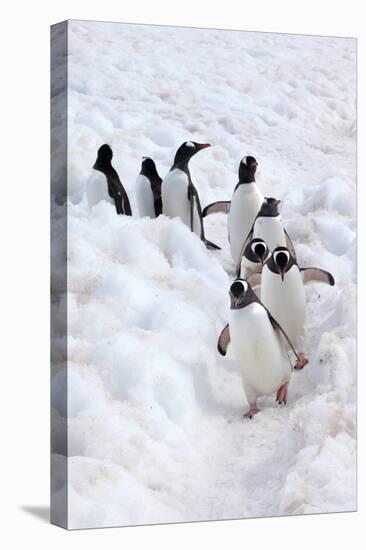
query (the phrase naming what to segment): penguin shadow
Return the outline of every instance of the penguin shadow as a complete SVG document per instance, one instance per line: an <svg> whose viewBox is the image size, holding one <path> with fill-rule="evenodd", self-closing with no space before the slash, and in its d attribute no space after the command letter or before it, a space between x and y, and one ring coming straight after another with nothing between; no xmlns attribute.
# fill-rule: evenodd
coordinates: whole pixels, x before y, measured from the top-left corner
<svg viewBox="0 0 366 550"><path fill-rule="evenodd" d="M35 506L29 505L31 506L20 506L19 509L24 512L36 518L44 523L50 523L50 507L48 506Z"/></svg>

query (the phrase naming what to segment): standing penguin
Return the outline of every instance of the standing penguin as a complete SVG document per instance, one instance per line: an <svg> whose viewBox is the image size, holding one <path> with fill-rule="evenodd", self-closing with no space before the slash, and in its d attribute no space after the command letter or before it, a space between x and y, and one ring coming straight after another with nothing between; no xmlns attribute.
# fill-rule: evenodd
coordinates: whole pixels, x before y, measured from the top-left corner
<svg viewBox="0 0 366 550"><path fill-rule="evenodd" d="M218 350L222 355L226 355L227 346L231 339L234 355L240 367L243 385L249 406L248 411L243 415L250 418L259 411L257 404L258 397L275 393L277 402L286 404L288 396L288 386L291 376L292 366L284 342L288 343L296 358L296 364L300 361L295 349L284 330L258 299L248 282L243 279L235 279L230 288L231 305L229 323L221 333L218 343Z"/></svg>
<svg viewBox="0 0 366 550"><path fill-rule="evenodd" d="M189 161L197 152L210 146L209 144L203 144L189 141L183 143L176 152L174 162L169 172L162 182L162 191L163 213L170 217L174 217L178 216L192 231L196 233L209 249L220 249L218 246L212 243L205 238L201 206L198 193L192 181L188 165Z"/></svg>
<svg viewBox="0 0 366 550"><path fill-rule="evenodd" d="M288 248L281 246L275 248L263 268L261 278L261 301L285 330L290 340L298 349L302 349L305 332L306 310L306 298L304 286L304 282L316 281L325 283L334 286L335 282L333 277L329 272L316 268L299 268L296 260ZM303 353L299 354L303 361L302 367L308 362Z"/></svg>
<svg viewBox="0 0 366 550"><path fill-rule="evenodd" d="M247 245L250 241L256 238L264 240L269 250L272 251L278 246L285 246L291 250L292 255L296 258L296 254L292 242L285 229L282 222L278 207L281 201L272 197L266 197L263 202L261 207L247 236L242 243L241 249L239 253L238 261L236 267L236 273L240 273L241 260Z"/></svg>
<svg viewBox="0 0 366 550"><path fill-rule="evenodd" d="M155 163L150 157L143 157L142 160L140 172L136 180L136 199L140 217L145 217L145 216L153 218L158 217L162 212L161 184L162 180L157 171Z"/></svg>
<svg viewBox="0 0 366 550"><path fill-rule="evenodd" d="M220 212L229 214L228 223L228 233L232 258L237 263L242 245L262 204L264 199L255 182L255 174L258 163L254 157L248 156L242 159L239 165L239 181L234 190L231 201L217 201L206 206L203 211L202 216L205 217L211 214Z"/></svg>
<svg viewBox="0 0 366 550"><path fill-rule="evenodd" d="M255 181L255 175L258 163L254 157L248 156L241 160L239 167L239 181L234 190L231 201L228 217L228 230L231 253L234 263L238 262L241 249L244 240L245 240L260 209L264 199L262 194L258 188Z"/></svg>
<svg viewBox="0 0 366 550"><path fill-rule="evenodd" d="M114 203L118 215L119 214L132 215L130 204L127 194L116 171L113 167L111 162L113 157L112 149L109 145L105 144L98 149L97 158L93 167L95 170L104 174L105 178L93 178L88 181L87 188L87 195L88 203L90 208L99 202L104 199Z"/></svg>

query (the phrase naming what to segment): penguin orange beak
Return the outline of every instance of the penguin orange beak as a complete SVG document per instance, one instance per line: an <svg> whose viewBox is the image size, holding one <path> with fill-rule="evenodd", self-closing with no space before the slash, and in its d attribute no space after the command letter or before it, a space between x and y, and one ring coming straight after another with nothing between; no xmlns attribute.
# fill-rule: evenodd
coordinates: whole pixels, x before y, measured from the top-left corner
<svg viewBox="0 0 366 550"><path fill-rule="evenodd" d="M240 307L240 306L242 303L242 298L243 298L241 294L240 296L236 297L234 297L234 305L235 309L236 307Z"/></svg>
<svg viewBox="0 0 366 550"><path fill-rule="evenodd" d="M264 264L264 253L259 253L261 254L257 254L257 257L259 257L259 259L262 265Z"/></svg>
<svg viewBox="0 0 366 550"><path fill-rule="evenodd" d="M207 148L211 146L212 145L207 143L205 144L198 144L197 146L199 150L201 150Z"/></svg>
<svg viewBox="0 0 366 550"><path fill-rule="evenodd" d="M236 306L240 305L241 297L241 295L237 296L233 296L235 295L231 292L230 291L231 307L238 307Z"/></svg>

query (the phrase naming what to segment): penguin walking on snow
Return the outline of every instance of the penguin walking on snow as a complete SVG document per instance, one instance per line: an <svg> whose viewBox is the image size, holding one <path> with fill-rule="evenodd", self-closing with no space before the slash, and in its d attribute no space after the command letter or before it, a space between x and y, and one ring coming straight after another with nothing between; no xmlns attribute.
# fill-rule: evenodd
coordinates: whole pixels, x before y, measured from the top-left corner
<svg viewBox="0 0 366 550"><path fill-rule="evenodd" d="M322 282L334 287L335 282L333 276L327 271L316 268L299 268L296 260L288 248L281 246L275 248L263 267L262 275L253 275L249 280L252 285L257 278L257 284L261 278L261 302L271 313L287 334L291 342L297 349L302 350L305 332L306 312L306 299L304 283L312 282ZM308 362L303 353L299 353L301 361L296 368L302 368Z"/></svg>
<svg viewBox="0 0 366 550"><path fill-rule="evenodd" d="M229 322L220 335L218 343L218 350L222 355L226 355L227 345L231 342L235 358L240 368L244 390L249 406L243 417L251 417L259 411L257 404L258 397L276 393L277 402L286 404L288 397L288 386L291 377L292 367L288 353L285 346L285 341L296 357L296 365L300 362L300 358L286 333L277 321L256 296L249 283L243 279L235 279L230 288L231 307L230 311Z"/></svg>
<svg viewBox="0 0 366 550"><path fill-rule="evenodd" d="M232 258L236 264L239 260L239 256L244 239L245 240L260 209L264 199L262 194L255 182L255 175L258 163L254 157L248 156L241 160L239 167L239 181L235 188L232 196L228 218L228 231Z"/></svg>
<svg viewBox="0 0 366 550"><path fill-rule="evenodd" d="M190 171L188 165L190 159L198 152L210 146L209 144L202 144L189 141L183 143L176 152L174 162L169 172L162 182L162 191L163 213L170 217L174 217L178 216L192 231L196 233L209 249L220 249L220 247L208 241L205 237L201 206L198 193L192 181Z"/></svg>
<svg viewBox="0 0 366 550"><path fill-rule="evenodd" d="M90 208L102 200L106 200L114 204L118 214L132 215L130 203L126 192L116 171L112 165L113 152L109 145L105 144L98 149L97 158L94 164L93 168L105 176L101 178L95 177L90 179L87 184L87 199Z"/></svg>
<svg viewBox="0 0 366 550"><path fill-rule="evenodd" d="M241 262L243 255L248 243L254 239L262 239L266 244L271 253L277 246L285 246L290 249L292 255L296 258L295 250L292 242L283 225L281 216L278 210L278 206L281 202L281 201L272 197L266 197L263 202L259 211L246 238L243 240L236 267L236 273L239 277L241 273Z"/></svg>
<svg viewBox="0 0 366 550"><path fill-rule="evenodd" d="M264 198L255 181L255 175L258 164L254 157L248 156L242 159L239 165L239 181L234 190L231 201L219 201L211 204L206 207L203 212L203 216L218 212L224 212L228 213L228 232L231 254L236 265L239 260L239 256L243 242L246 238L259 211L263 202Z"/></svg>
<svg viewBox="0 0 366 550"><path fill-rule="evenodd" d="M159 216L162 212L161 184L162 180L157 171L155 163L150 157L143 157L142 160L140 173L137 177L135 186L136 188L136 199L140 217L149 217L154 218Z"/></svg>

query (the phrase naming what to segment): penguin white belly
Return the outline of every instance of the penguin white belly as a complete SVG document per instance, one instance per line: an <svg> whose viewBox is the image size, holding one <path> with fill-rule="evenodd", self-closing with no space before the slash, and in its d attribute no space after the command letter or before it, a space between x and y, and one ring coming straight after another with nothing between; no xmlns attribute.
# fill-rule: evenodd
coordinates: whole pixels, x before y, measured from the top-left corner
<svg viewBox="0 0 366 550"><path fill-rule="evenodd" d="M136 180L135 184L136 200L140 217L148 217L155 218L154 199L149 179L145 175L139 174Z"/></svg>
<svg viewBox="0 0 366 550"><path fill-rule="evenodd" d="M249 401L252 397L273 394L285 383L289 381L291 374L291 366L280 336L273 328L265 310L259 303L253 303L241 309L230 310L230 330L231 342L235 357L240 367L244 386ZM252 396L248 396L247 390L250 386Z"/></svg>
<svg viewBox="0 0 366 550"><path fill-rule="evenodd" d="M297 266L293 265L290 269L284 276L284 281L282 281L281 276L270 271L265 264L262 272L261 291L261 301L268 309L273 316L285 331L295 347L301 345L304 337L306 316L306 298L305 291L301 275Z"/></svg>
<svg viewBox="0 0 366 550"><path fill-rule="evenodd" d="M255 218L262 204L264 199L262 194L259 190L254 182L252 183L242 184L234 191L231 202L228 217L228 228L231 253L234 262L237 263L242 246L251 228Z"/></svg>
<svg viewBox="0 0 366 550"><path fill-rule="evenodd" d="M262 264L253 262L245 257L242 258L241 267L241 272L242 276L246 278L248 276L252 273L256 272L260 272L262 268Z"/></svg>
<svg viewBox="0 0 366 550"><path fill-rule="evenodd" d="M283 226L280 215L275 217L258 217L254 224L253 233L253 238L259 238L263 239L266 243L270 251L273 251L276 247L281 246L286 246L286 238Z"/></svg>
<svg viewBox="0 0 366 550"><path fill-rule="evenodd" d="M191 205L188 199L188 178L185 172L179 169L174 169L163 179L162 186L162 193L163 213L170 217L179 217L190 229L191 227L190 218L191 220ZM196 204L194 204L193 213L193 230L199 237L201 234L201 226Z"/></svg>
<svg viewBox="0 0 366 550"><path fill-rule="evenodd" d="M114 203L113 199L109 196L108 189L108 184L105 175L97 171L93 171L88 180L86 186L87 200L89 208L90 209L101 201L105 200L113 205Z"/></svg>

